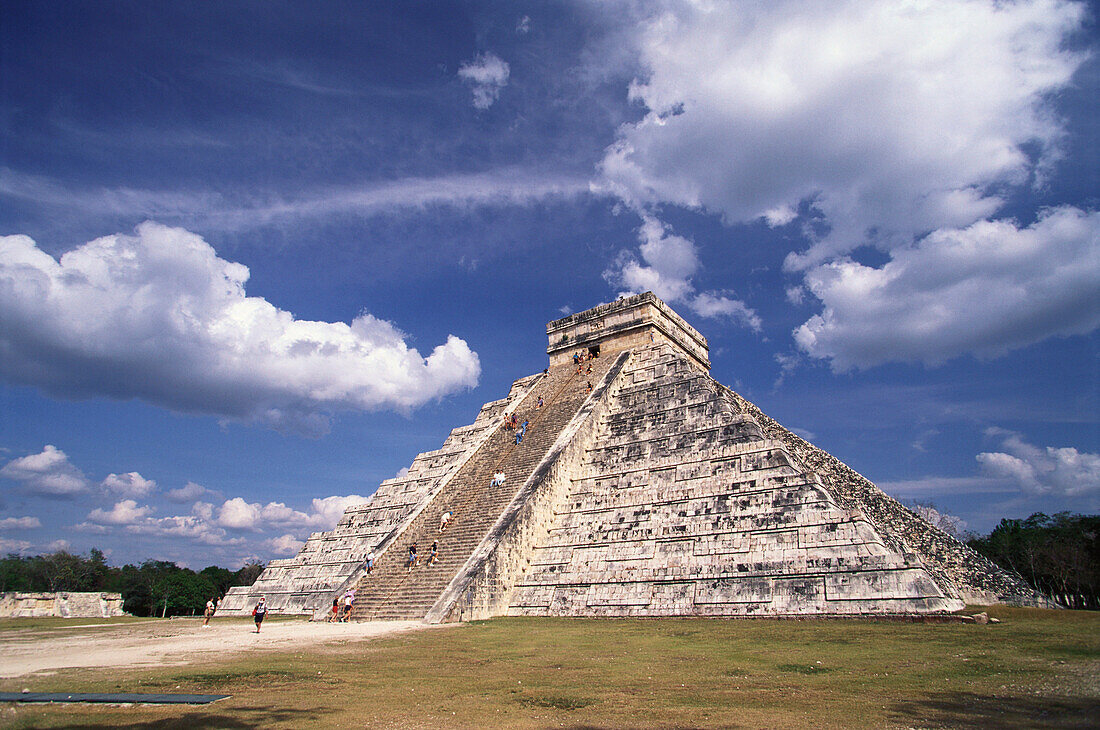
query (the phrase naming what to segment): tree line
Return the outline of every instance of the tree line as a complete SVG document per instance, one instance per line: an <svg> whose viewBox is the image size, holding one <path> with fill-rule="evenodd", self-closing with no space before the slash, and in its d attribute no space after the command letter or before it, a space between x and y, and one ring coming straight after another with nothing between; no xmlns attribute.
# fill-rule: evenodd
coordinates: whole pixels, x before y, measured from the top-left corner
<svg viewBox="0 0 1100 730"><path fill-rule="evenodd" d="M101 550L93 549L86 556L62 551L34 556L8 555L0 560L0 592L113 592L122 594L124 611L136 616L193 615L201 614L208 599L223 596L231 586L251 586L264 568L264 563L250 562L235 572L213 565L196 572L171 562L148 560L139 565L109 566Z"/></svg>
<svg viewBox="0 0 1100 730"><path fill-rule="evenodd" d="M969 546L1003 567L1017 572L1033 586L1068 608L1100 610L1100 515L1086 515L1063 512L1053 515L1036 513L1025 519L1003 519L988 536L971 538L966 542Z"/></svg>

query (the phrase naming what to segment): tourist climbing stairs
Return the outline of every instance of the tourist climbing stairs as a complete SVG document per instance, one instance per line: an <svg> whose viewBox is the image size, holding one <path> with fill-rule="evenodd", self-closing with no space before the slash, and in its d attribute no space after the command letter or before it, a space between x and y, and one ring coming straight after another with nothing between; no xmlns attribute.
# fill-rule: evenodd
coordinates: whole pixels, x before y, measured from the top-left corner
<svg viewBox="0 0 1100 730"><path fill-rule="evenodd" d="M539 380L514 413L519 423L530 422L521 444L516 444L515 431L500 427L376 562L371 573L365 575L357 584L353 620L424 618L557 439L589 395L589 386L595 386L615 361L613 357L599 357L582 364L580 373L573 364L553 367ZM417 564L408 569L408 546L417 544ZM439 530L441 515L450 509L454 515L444 532ZM432 565L428 565L432 541L438 541L438 556ZM490 486L495 472L503 471L506 478L502 485ZM544 406L537 407L540 396Z"/></svg>

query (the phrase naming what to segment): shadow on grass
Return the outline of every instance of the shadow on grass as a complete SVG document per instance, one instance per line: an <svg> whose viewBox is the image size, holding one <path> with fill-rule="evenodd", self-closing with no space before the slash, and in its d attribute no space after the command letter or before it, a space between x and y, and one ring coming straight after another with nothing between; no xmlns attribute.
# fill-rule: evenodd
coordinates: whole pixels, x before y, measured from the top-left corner
<svg viewBox="0 0 1100 730"><path fill-rule="evenodd" d="M968 692L948 692L933 694L919 700L895 703L890 712L896 721L912 726L929 727L964 727L1038 729L1085 728L1097 727L1100 714L1100 702L1090 698L1012 697L999 697Z"/></svg>
<svg viewBox="0 0 1100 730"><path fill-rule="evenodd" d="M89 730L105 728L121 728L129 730L161 730L195 728L220 728L228 730L249 730L282 725L308 727L320 721L319 713L311 710L300 710L267 706L230 707L221 712L209 711L195 712L176 717L127 723L119 721L117 716L96 721L68 722L64 725L71 730Z"/></svg>

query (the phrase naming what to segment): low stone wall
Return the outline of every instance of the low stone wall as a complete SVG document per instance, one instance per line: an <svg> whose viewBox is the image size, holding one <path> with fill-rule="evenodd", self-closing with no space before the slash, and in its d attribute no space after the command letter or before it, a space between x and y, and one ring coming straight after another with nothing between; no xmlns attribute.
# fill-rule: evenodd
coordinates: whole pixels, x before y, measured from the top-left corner
<svg viewBox="0 0 1100 730"><path fill-rule="evenodd" d="M0 618L29 617L106 618L128 615L123 611L121 593L83 592L31 593L11 592L0 594Z"/></svg>

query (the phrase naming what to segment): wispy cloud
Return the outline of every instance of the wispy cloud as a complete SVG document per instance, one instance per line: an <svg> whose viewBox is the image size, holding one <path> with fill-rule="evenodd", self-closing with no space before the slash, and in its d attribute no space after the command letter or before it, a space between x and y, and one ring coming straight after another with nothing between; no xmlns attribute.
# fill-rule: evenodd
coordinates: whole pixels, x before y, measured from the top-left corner
<svg viewBox="0 0 1100 730"><path fill-rule="evenodd" d="M208 191L151 190L127 188L70 188L48 177L27 174L0 167L0 198L8 197L87 216L114 216L178 222L214 230L241 231L294 220L309 221L336 215L371 216L437 207L466 209L487 206L529 205L548 199L570 199L591 194L587 176L526 168L511 167L476 173L458 173L433 177L411 177L289 193L271 192L241 196Z"/></svg>
<svg viewBox="0 0 1100 730"><path fill-rule="evenodd" d="M472 87L473 99L474 106L480 110L486 110L495 102L508 81L510 73L509 64L490 52L481 55L472 61L464 63L458 71L459 78Z"/></svg>
<svg viewBox="0 0 1100 730"><path fill-rule="evenodd" d="M959 477L926 476L917 479L879 482L876 484L886 493L898 499L924 499L962 494L995 493L1012 493L1016 491L1014 486L1006 480L983 476Z"/></svg>

